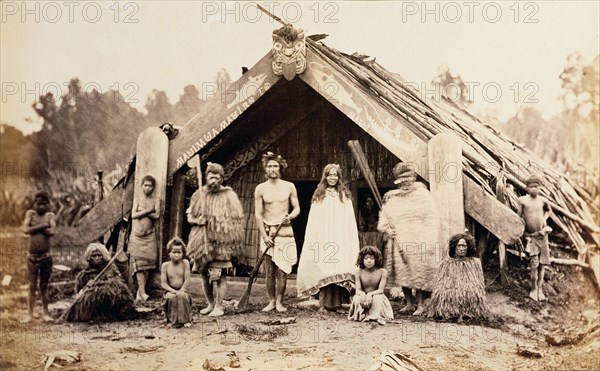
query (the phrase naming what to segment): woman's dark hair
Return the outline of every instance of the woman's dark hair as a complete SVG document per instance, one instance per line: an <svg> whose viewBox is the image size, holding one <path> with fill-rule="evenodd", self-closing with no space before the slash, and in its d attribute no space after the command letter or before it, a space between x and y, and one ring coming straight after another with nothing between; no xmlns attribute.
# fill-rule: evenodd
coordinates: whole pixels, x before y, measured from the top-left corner
<svg viewBox="0 0 600 371"><path fill-rule="evenodd" d="M327 164L324 168L322 174L321 179L313 195L311 202L313 203L322 201L325 197L326 193L326 190L328 186L327 181L327 177L332 169L337 171L338 181L335 187L335 189L338 193L341 202L344 202L344 198L351 199L351 193L344 184L344 181L342 171L340 165L336 164Z"/></svg>
<svg viewBox="0 0 600 371"><path fill-rule="evenodd" d="M467 245L467 252L466 256L469 257L475 256L476 251L475 244L475 239L471 234L467 233L463 233L459 234L456 234L451 237L449 241L449 257L454 258L456 254L456 247L458 243L461 239L464 239Z"/></svg>
<svg viewBox="0 0 600 371"><path fill-rule="evenodd" d="M355 265L362 269L365 269L364 262L364 258L366 255L370 255L374 256L375 260L375 268L383 268L383 258L382 254L379 249L373 246L364 246L359 252L358 257Z"/></svg>

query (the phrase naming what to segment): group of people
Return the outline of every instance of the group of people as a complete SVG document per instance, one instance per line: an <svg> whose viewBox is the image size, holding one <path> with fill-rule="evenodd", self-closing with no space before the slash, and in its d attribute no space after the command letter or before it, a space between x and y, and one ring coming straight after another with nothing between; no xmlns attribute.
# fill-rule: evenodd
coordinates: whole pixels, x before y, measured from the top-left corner
<svg viewBox="0 0 600 371"><path fill-rule="evenodd" d="M447 256L438 240L440 221L434 201L424 184L417 182L416 174L408 164L400 163L393 168L397 189L385 193L376 228L386 236L385 258L379 247L360 245L351 194L345 184L341 167L335 163L326 165L312 199L301 255L298 259L291 221L301 213L295 184L282 179L282 171L288 166L282 156L267 152L261 157L266 179L254 189L254 210L260 237L260 249L265 255L266 284L269 301L262 311L285 312L284 299L288 274L298 262L297 286L298 296L318 298L319 311L336 310L343 304L350 304L348 319L358 321L374 320L383 323L395 317L384 290L387 284L402 288L406 303L400 313L460 319L464 317L481 318L487 316L483 274L480 261L476 256L474 238L468 234L457 234L450 239ZM233 267L232 258L240 253L244 235L244 217L242 204L232 188L223 186L224 170L220 164L208 162L205 173L206 183L192 195L186 218L192 226L187 245L177 236L166 244L170 260L161 265L161 282L166 319L175 327L189 326L192 300L187 290L192 273L200 273L207 305L199 313L214 317L224 315L223 299L227 291L227 271ZM160 205L151 197L156 181L150 176L144 176L141 183L145 197L134 201L132 215L134 221L129 244L131 274L138 280L137 300L146 301L147 272L157 267L156 222L159 218ZM103 245L95 243L88 246L84 256L90 266L78 276L78 296L118 292L119 300L104 298L99 306L87 305L86 313L74 311L68 320L85 320L96 311L128 311L134 300L118 271L103 269L108 263L109 255ZM26 213L24 228L32 237L28 259L30 278L29 314L32 317L38 275L45 319L49 318L47 288L52 262L48 238L54 233L53 215L48 210L49 197L40 191L35 197L34 208ZM548 201L538 194L540 179L532 178L527 181L528 195L519 198L519 214L524 217L532 270L532 300L542 300L543 266L549 263L546 220L549 214ZM431 298L425 306L425 292L431 292ZM97 287L102 284L107 285L106 293Z"/></svg>

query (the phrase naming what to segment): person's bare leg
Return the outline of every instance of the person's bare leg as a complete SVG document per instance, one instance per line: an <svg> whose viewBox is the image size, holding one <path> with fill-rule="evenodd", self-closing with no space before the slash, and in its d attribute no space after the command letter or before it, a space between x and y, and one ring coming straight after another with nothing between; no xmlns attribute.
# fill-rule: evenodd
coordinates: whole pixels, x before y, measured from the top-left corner
<svg viewBox="0 0 600 371"><path fill-rule="evenodd" d="M282 302L283 302L287 284L287 274L280 269L275 267L277 271L276 296L276 300L275 307L278 312L283 312L287 311L287 308L283 306Z"/></svg>
<svg viewBox="0 0 600 371"><path fill-rule="evenodd" d="M29 286L28 299L28 316L22 321L28 323L29 322L33 321L33 314L35 303L36 288L37 282L30 282Z"/></svg>
<svg viewBox="0 0 600 371"><path fill-rule="evenodd" d="M272 261L271 256L265 254L265 261L264 259L265 267L266 283L266 287L269 299L269 304L261 310L264 312L268 312L275 309L276 295L276 283L275 279L276 271L277 267L275 265Z"/></svg>
<svg viewBox="0 0 600 371"><path fill-rule="evenodd" d="M529 297L535 301L538 301L538 268L536 267L531 267L530 265L531 286L531 290L529 294Z"/></svg>
<svg viewBox="0 0 600 371"><path fill-rule="evenodd" d="M318 312L322 313L326 312L326 309L324 304L325 298L325 294L323 289L321 289L318 294L319 306Z"/></svg>
<svg viewBox="0 0 600 371"><path fill-rule="evenodd" d="M224 315L223 299L226 295L227 289L227 285L226 276L222 276L217 282L216 286L216 291L215 306L212 312L207 316L215 317Z"/></svg>
<svg viewBox="0 0 600 371"><path fill-rule="evenodd" d="M417 308L415 312L412 314L415 316L419 316L423 314L424 312L423 295L423 291L421 290L415 290L415 292L417 303Z"/></svg>
<svg viewBox="0 0 600 371"><path fill-rule="evenodd" d="M53 321L52 317L50 317L49 309L48 307L49 303L48 296L48 291L49 277L46 279L43 278L45 277L41 277L40 282L40 295L42 303L42 308L43 312L42 316L42 320L46 322Z"/></svg>
<svg viewBox="0 0 600 371"><path fill-rule="evenodd" d="M209 281L208 277L204 274L203 273L201 277L202 281L202 285L204 293L206 299L208 304L205 308L200 311L200 314L205 315L206 315L212 312L214 308L215 303L212 285Z"/></svg>
<svg viewBox="0 0 600 371"><path fill-rule="evenodd" d="M136 298L136 300L139 300L146 301L149 297L146 292L145 289L147 277L145 271L141 271L136 273L136 277L138 285L138 290Z"/></svg>
<svg viewBox="0 0 600 371"><path fill-rule="evenodd" d="M538 288L537 294L538 292L538 300L543 301L547 300L547 299L543 292L543 285L545 272L545 268L544 265L540 264L538 268L538 282L537 286Z"/></svg>
<svg viewBox="0 0 600 371"><path fill-rule="evenodd" d="M402 287L402 290L406 301L406 305L400 309L400 313L411 313L415 311L415 306L414 299L412 293L412 289L406 287Z"/></svg>

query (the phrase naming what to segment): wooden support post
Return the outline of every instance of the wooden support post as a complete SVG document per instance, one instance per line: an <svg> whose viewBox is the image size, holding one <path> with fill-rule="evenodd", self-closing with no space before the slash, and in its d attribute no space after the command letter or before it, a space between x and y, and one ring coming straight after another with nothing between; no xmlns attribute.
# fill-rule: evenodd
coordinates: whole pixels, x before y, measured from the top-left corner
<svg viewBox="0 0 600 371"><path fill-rule="evenodd" d="M501 284L504 286L508 285L507 272L506 247L506 246L502 241L498 241L498 251L500 270L500 276Z"/></svg>
<svg viewBox="0 0 600 371"><path fill-rule="evenodd" d="M180 172L176 172L173 177L173 185L171 189L170 221L169 226L169 232L168 237L170 241L173 237L178 237L182 238L183 224L185 216L185 176Z"/></svg>
<svg viewBox="0 0 600 371"><path fill-rule="evenodd" d="M428 143L429 178L430 190L439 210L440 218L440 233L439 237L441 257L443 260L447 255L447 243L451 236L457 233L463 233L465 227L464 196L463 197L462 145L461 141L453 134L449 133L440 133L431 139Z"/></svg>

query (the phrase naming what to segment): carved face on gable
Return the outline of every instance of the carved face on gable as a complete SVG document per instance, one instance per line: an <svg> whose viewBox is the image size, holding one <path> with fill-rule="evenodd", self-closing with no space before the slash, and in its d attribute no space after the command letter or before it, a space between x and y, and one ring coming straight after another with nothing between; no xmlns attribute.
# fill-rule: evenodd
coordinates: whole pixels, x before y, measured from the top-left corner
<svg viewBox="0 0 600 371"><path fill-rule="evenodd" d="M283 75L288 81L293 79L295 75L303 73L306 68L306 46L303 32L301 31L294 41L289 41L285 38L273 33L272 62L273 71L277 75Z"/></svg>

